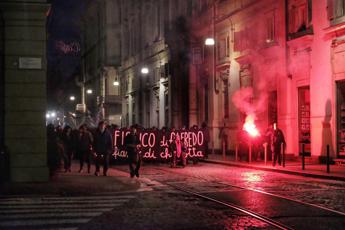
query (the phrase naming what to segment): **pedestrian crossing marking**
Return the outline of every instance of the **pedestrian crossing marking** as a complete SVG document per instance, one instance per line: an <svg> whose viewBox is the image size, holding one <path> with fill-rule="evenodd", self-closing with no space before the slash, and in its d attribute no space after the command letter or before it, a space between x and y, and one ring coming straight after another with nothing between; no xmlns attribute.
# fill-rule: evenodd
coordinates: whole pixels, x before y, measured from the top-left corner
<svg viewBox="0 0 345 230"><path fill-rule="evenodd" d="M50 208L40 208L38 209L20 209L8 210L8 209L0 211L0 215L5 215L9 216L9 214L15 214L24 213L22 214L29 213L43 213L52 211L52 209ZM95 208L82 208L84 209L76 208L62 209L58 208L60 209L53 209L54 213L65 213L67 212L72 213L85 212L83 213L91 212L95 212ZM97 208L97 211L102 212L106 212L112 210L112 207L108 208ZM121 205L117 205L113 207L116 207Z"/></svg>
<svg viewBox="0 0 345 230"><path fill-rule="evenodd" d="M80 225L88 222L93 218L122 205L135 197L134 195L119 195L121 194L113 196L89 196L67 197L41 197L43 198L27 197L23 198L15 197L0 198L0 229L10 229L20 227L47 229L54 229L71 230L77 229Z"/></svg>

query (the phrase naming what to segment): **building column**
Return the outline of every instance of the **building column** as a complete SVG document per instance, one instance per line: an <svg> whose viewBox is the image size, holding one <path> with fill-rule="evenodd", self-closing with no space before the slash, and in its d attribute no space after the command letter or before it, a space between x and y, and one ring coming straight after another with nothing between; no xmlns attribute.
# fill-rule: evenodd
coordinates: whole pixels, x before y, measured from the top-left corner
<svg viewBox="0 0 345 230"><path fill-rule="evenodd" d="M4 38L5 48L4 56L5 62L4 70L5 76L5 144L9 153L10 169L10 180L13 182L33 182L46 181L50 178L47 164L46 129L45 124L46 102L46 12L48 8L46 1L41 0L31 0L30 3L25 1L5 2L0 2L0 9L3 13L5 28L4 26L5 40Z"/></svg>
<svg viewBox="0 0 345 230"><path fill-rule="evenodd" d="M198 110L197 97L197 73L196 68L198 68L194 65L190 65L189 68L189 85L188 89L189 93L189 113L188 111L189 116L189 120L190 126L199 124L198 123L198 119L197 114Z"/></svg>

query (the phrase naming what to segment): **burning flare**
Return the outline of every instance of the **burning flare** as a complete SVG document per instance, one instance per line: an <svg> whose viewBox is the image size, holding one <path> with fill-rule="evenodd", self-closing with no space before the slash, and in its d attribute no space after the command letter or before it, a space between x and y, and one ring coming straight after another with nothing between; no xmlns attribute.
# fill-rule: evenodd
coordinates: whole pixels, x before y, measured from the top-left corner
<svg viewBox="0 0 345 230"><path fill-rule="evenodd" d="M255 116L253 115L247 115L246 120L245 118L245 122L243 126L243 130L244 130L249 133L250 136L255 137L260 136L260 134L254 122L255 118L254 120Z"/></svg>

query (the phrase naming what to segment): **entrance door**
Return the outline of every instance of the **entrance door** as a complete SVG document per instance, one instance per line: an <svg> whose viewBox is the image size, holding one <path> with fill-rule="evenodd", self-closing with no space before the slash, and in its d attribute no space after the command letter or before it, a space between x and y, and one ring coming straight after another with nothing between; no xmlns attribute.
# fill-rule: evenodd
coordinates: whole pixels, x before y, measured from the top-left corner
<svg viewBox="0 0 345 230"><path fill-rule="evenodd" d="M311 156L311 151L310 120L310 91L309 87L302 87L298 89L298 102L299 124L299 154L302 155L302 150L304 145L304 150L305 156Z"/></svg>
<svg viewBox="0 0 345 230"><path fill-rule="evenodd" d="M342 82L337 82L337 109L337 157L340 158L345 158L345 81L340 81Z"/></svg>

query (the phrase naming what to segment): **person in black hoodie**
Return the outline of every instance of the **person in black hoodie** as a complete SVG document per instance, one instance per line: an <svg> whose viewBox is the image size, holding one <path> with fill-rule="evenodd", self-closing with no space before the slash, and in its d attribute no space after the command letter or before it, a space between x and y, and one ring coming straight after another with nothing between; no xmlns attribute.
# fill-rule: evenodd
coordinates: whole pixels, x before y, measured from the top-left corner
<svg viewBox="0 0 345 230"><path fill-rule="evenodd" d="M95 133L94 138L94 143L95 163L96 168L95 175L97 176L99 175L100 167L100 163L103 162L103 175L107 177L107 172L109 164L109 157L112 153L113 149L112 139L111 135L106 128L106 125L104 121L100 121L102 122L99 122L98 127Z"/></svg>
<svg viewBox="0 0 345 230"><path fill-rule="evenodd" d="M93 138L92 134L88 131L86 124L84 124L80 126L77 140L77 144L76 148L78 152L78 156L80 161L80 167L79 172L80 174L83 170L83 167L85 161L87 164L88 173L90 173L91 160L92 146L93 142Z"/></svg>
<svg viewBox="0 0 345 230"><path fill-rule="evenodd" d="M64 166L65 172L71 172L71 164L72 158L74 154L75 148L75 140L72 134L72 128L68 125L64 127L62 134L63 150Z"/></svg>
<svg viewBox="0 0 345 230"><path fill-rule="evenodd" d="M139 152L140 144L139 135L138 137L136 126L131 126L130 133L125 137L124 141L128 156L128 161L130 173L130 177L133 178L134 176L139 177L139 171L141 163L140 155ZM135 167L134 169L133 165L134 163Z"/></svg>

